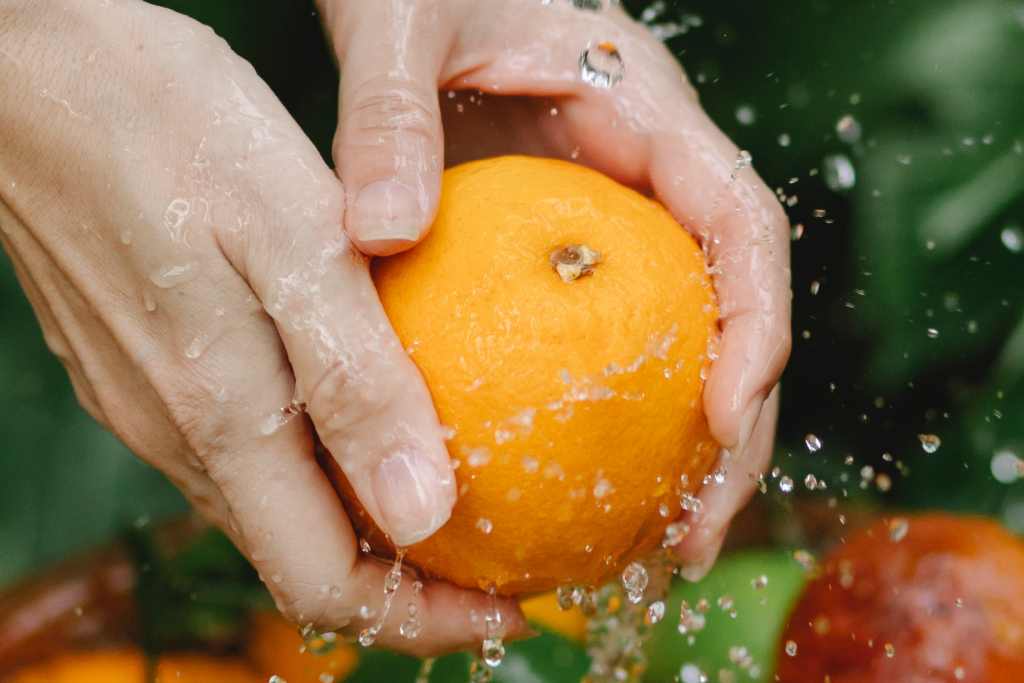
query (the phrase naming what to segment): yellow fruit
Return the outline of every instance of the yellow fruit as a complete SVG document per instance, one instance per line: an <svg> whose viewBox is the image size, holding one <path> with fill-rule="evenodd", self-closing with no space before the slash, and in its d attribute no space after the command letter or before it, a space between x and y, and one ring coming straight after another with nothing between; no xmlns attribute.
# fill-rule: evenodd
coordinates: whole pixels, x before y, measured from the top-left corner
<svg viewBox="0 0 1024 683"><path fill-rule="evenodd" d="M571 640L581 644L585 644L588 631L587 619L579 609L563 610L559 608L556 592L552 591L531 597L520 602L520 606L526 619L532 624L557 633Z"/></svg>
<svg viewBox="0 0 1024 683"><path fill-rule="evenodd" d="M338 638L335 649L326 654L318 655L313 652L298 633L296 627L279 615L256 612L252 614L252 630L246 648L249 660L253 662L264 676L264 680L275 675L289 683L321 683L329 677L334 681L343 681L358 664L358 655L353 647Z"/></svg>
<svg viewBox="0 0 1024 683"><path fill-rule="evenodd" d="M459 498L449 522L430 538L409 548L405 560L429 574L468 588L494 584L501 595L548 590L563 585L600 585L662 540L667 525L681 513L680 494L696 490L717 452L703 413L701 392L718 334L715 299L702 250L661 205L591 170L561 161L504 156L446 170L437 218L427 238L412 250L372 262L372 274L385 310L431 391L441 422L453 432L448 445L456 470ZM332 457L324 462L357 528L379 554L389 553L387 543L357 502Z"/></svg>
<svg viewBox="0 0 1024 683"><path fill-rule="evenodd" d="M17 672L11 679L11 683L145 683L145 659L140 649L123 649L96 651L75 651L61 654ZM246 663L236 659L221 659L203 654L182 653L161 656L157 666L155 683L263 683L265 679Z"/></svg>

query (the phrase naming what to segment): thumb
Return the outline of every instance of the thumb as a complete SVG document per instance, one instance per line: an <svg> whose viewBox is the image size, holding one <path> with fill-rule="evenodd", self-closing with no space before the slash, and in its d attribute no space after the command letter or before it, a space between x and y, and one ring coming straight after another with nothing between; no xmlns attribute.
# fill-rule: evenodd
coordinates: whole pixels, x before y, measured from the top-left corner
<svg viewBox="0 0 1024 683"><path fill-rule="evenodd" d="M342 63L339 126L333 152L348 197L345 227L358 249L375 256L391 254L411 247L425 235L436 213L443 167L443 134L437 92L437 77L451 41L450 30L434 3L355 3L359 16L351 17Z"/></svg>

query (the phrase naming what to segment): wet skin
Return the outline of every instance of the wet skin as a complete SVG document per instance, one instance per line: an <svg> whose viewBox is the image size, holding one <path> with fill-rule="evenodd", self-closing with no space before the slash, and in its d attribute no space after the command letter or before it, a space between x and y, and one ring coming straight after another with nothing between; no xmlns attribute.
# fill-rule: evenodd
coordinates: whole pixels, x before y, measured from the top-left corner
<svg viewBox="0 0 1024 683"><path fill-rule="evenodd" d="M355 637L368 624L359 607L380 608L387 568L366 557L313 453L313 425L342 466L369 514L399 545L425 538L446 521L457 496L443 436L426 387L386 321L368 275L366 254L394 254L421 239L433 218L443 166L511 151L576 160L655 196L707 246L722 310L723 343L705 388L705 409L730 477L707 492L678 551L690 578L707 571L735 511L749 498L770 457L777 403L775 386L790 349L788 225L776 199L704 114L679 65L660 43L617 8L581 12L569 3L396 0L320 1L326 28L341 65L341 110L333 173L263 81L210 30L180 15L133 0L0 0L0 239L40 320L48 345L65 363L82 406L143 458L166 473L204 514L224 528L258 568L285 614L298 623ZM415 640L400 636L398 618L385 622L376 644L419 656L479 645L483 638L487 595L429 581L416 599L423 631ZM612 42L624 62L625 78L612 88L598 88L580 77L579 53L594 40ZM438 90L483 91L485 103L463 109ZM525 626L513 600L498 604L510 637ZM403 581L394 600L403 607L412 599L412 581Z"/></svg>

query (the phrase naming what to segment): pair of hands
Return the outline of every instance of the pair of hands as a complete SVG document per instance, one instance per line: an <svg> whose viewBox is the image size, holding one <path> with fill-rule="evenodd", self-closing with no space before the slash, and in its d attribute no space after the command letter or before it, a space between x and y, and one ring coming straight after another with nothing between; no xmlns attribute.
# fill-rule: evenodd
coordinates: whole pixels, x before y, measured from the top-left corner
<svg viewBox="0 0 1024 683"><path fill-rule="evenodd" d="M0 237L42 325L47 344L65 363L81 405L140 456L163 471L205 515L224 528L257 567L284 613L298 623L353 636L368 624L357 615L364 604L377 609L387 568L363 555L336 495L314 460L312 426L287 408L303 402L315 429L342 466L366 509L398 545L428 537L447 520L457 495L448 456L428 390L391 329L375 294L363 254L391 254L416 244L432 222L444 165L508 152L573 159L660 199L684 225L696 227L710 254L722 313L723 344L705 388L705 408L714 436L723 444L728 480L701 493L705 505L678 551L691 579L703 574L716 556L731 517L748 499L770 458L777 403L775 386L790 349L788 223L775 197L750 170L737 171L737 150L703 113L678 64L663 46L617 7L594 12L531 0L318 0L326 29L341 65L341 110L332 171L254 70L204 25L139 0L0 0ZM400 606L415 598L424 629L414 641L398 635L398 619L389 620L376 641L381 646L419 656L469 647L483 638L486 595L431 581L416 598L405 581L396 598ZM612 89L598 89L580 80L578 56L590 41L612 41L625 61L627 77ZM515 601L499 604L510 638L526 628ZM437 94L438 90L485 92L470 106Z"/></svg>

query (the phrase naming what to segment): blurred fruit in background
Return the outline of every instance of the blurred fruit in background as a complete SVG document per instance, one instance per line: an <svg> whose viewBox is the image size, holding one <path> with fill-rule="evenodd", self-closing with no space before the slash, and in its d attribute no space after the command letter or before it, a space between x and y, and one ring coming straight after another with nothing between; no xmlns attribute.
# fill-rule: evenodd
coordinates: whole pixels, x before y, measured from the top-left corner
<svg viewBox="0 0 1024 683"><path fill-rule="evenodd" d="M1022 680L1024 669L1024 542L990 520L934 513L902 517L896 516L872 524L823 560L819 572L800 597L778 646L779 678L787 683L897 683L936 682L1006 683Z"/></svg>

